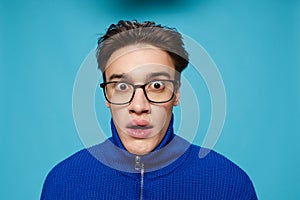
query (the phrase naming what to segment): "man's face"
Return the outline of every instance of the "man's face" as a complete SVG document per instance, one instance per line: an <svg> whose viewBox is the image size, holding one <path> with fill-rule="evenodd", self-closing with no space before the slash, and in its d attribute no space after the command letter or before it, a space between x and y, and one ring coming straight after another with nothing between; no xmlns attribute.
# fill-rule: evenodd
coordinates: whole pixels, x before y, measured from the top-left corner
<svg viewBox="0 0 300 200"><path fill-rule="evenodd" d="M175 95L170 101L163 103L157 103L149 102L146 97L142 88L137 88L131 102L123 105L116 105L106 102L106 106L110 108L111 114L120 138L123 144L128 151L132 153L142 155L150 152L160 143L166 132L172 115L172 107L178 105L180 95L179 88L175 91ZM175 75L176 71L171 58L166 52L149 45L134 45L130 46L124 47L114 52L108 60L105 72L106 82L110 82L113 81L129 83L135 85L142 85L149 82L159 80L175 80ZM163 87L162 82L152 82L149 86L149 90ZM120 85L115 85L118 89L127 90L123 83ZM169 92L172 87L168 87Z"/></svg>

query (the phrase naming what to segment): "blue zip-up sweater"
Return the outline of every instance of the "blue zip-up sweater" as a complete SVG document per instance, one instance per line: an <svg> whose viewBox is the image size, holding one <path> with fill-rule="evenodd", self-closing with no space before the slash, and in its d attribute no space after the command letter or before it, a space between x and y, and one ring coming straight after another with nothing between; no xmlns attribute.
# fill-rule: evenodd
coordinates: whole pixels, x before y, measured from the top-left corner
<svg viewBox="0 0 300 200"><path fill-rule="evenodd" d="M182 138L174 135L173 130L173 118L172 118L166 135L158 147L152 152L144 156L136 156L126 151L119 138L113 123L111 123L112 127L112 137L104 142L100 144L87 149L81 150L60 163L52 169L48 175L44 184L41 199L44 200L90 200L126 199L131 200L146 199L199 200L221 199L236 200L255 200L257 197L252 183L246 173L236 165L221 155L211 150L204 158L199 158L200 147L190 144Z"/></svg>

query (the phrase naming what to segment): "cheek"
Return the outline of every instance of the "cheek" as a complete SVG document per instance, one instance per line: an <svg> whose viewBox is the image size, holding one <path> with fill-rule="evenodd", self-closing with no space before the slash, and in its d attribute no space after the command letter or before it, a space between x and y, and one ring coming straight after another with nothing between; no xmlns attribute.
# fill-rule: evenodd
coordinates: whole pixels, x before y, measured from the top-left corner
<svg viewBox="0 0 300 200"><path fill-rule="evenodd" d="M127 125L130 120L129 119L128 111L127 107L114 106L110 106L110 111L115 124L116 125L119 127L123 127Z"/></svg>
<svg viewBox="0 0 300 200"><path fill-rule="evenodd" d="M159 127L163 128L166 122L167 121L171 118L172 112L172 104L170 105L161 105L157 106L153 105L151 109L151 117L153 121L153 123L159 125Z"/></svg>

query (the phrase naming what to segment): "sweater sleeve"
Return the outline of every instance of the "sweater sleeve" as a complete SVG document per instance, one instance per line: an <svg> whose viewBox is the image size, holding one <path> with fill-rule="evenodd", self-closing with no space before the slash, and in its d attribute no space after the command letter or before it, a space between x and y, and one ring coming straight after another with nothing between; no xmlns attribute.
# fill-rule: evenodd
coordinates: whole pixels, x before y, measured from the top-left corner
<svg viewBox="0 0 300 200"><path fill-rule="evenodd" d="M59 190L62 188L58 185L60 185L61 180L59 180L59 178L57 174L57 168L53 168L49 173L47 176L45 181L43 187L40 200L54 200L63 199L59 197L61 196L61 192Z"/></svg>
<svg viewBox="0 0 300 200"><path fill-rule="evenodd" d="M240 197L239 199L250 200L256 200L258 199L252 182L249 177L245 172L241 170L242 175L241 176L240 188L237 190L237 194L238 192Z"/></svg>

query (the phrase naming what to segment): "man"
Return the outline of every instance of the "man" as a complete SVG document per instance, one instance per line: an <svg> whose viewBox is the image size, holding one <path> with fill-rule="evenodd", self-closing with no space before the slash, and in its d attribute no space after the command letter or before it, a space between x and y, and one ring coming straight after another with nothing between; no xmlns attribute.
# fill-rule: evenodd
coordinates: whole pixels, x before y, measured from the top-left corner
<svg viewBox="0 0 300 200"><path fill-rule="evenodd" d="M191 144L174 134L172 108L180 102L180 74L188 64L188 55L183 46L181 35L175 30L150 22L140 23L136 21L119 21L118 24L111 25L104 36L98 40L97 57L99 68L102 72L104 82L100 85L103 89L106 100L106 106L110 109L112 118L111 123L112 137L100 144L78 152L57 165L49 174L44 184L41 199L181 199L257 199L256 194L251 181L245 172L226 158L211 150L204 158L198 158L200 147Z"/></svg>

